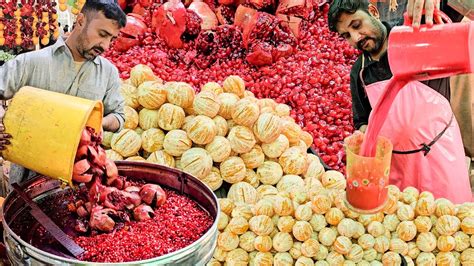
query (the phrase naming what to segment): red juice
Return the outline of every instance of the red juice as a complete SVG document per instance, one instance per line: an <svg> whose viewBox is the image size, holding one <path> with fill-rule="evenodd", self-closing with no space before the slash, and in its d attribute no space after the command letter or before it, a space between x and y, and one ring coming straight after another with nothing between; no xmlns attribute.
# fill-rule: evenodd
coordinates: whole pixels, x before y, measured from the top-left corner
<svg viewBox="0 0 474 266"><path fill-rule="evenodd" d="M390 166L392 149L392 144L387 138L381 137L377 138L375 157L366 157L359 155L362 144L365 141L364 134L355 134L345 139L346 155L347 168L346 166L347 180L346 197L349 207L355 211L362 213L373 213L377 212L384 207L388 197L388 190Z"/></svg>
<svg viewBox="0 0 474 266"><path fill-rule="evenodd" d="M391 106L398 93L408 82L408 81L394 77L387 83L386 88L381 96L379 101L373 109L369 118L367 130L365 136L366 136L362 144L360 155L366 157L374 157L376 152L377 138L387 116Z"/></svg>

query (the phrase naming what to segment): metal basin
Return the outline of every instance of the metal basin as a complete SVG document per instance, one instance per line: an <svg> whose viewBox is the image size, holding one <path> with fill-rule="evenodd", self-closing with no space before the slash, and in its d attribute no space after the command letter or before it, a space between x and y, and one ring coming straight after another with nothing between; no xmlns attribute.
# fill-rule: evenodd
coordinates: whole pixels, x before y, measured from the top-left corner
<svg viewBox="0 0 474 266"><path fill-rule="evenodd" d="M216 245L218 231L217 226L217 216L219 212L219 208L216 196L206 185L196 178L178 170L158 165L141 162L123 161L116 162L120 174L134 180L143 180L149 183L154 183L177 191L188 196L195 201L215 219L210 229L198 240L184 248L162 256L146 260L123 263L96 263L80 261L67 255L56 245L44 244L39 248L35 241L39 236L32 234L39 225L31 216L28 208L23 201L15 192L11 192L6 198L2 209L4 233L4 240L6 244L8 256L13 265L137 265L204 265L211 259ZM66 193L71 193L70 187L62 188L59 181L40 175L22 185L23 189L31 198L37 202ZM58 206L57 210L49 210L50 212L59 211L65 206ZM54 214L50 214L50 218L54 218Z"/></svg>

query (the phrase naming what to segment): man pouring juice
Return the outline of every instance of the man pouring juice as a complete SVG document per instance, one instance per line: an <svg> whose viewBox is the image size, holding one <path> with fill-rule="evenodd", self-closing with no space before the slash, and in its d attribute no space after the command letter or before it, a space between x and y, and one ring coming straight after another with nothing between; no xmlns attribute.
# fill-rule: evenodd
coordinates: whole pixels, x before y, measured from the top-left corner
<svg viewBox="0 0 474 266"><path fill-rule="evenodd" d="M422 191L431 191L436 198L446 198L455 203L471 201L472 196L467 169L465 165L463 146L458 125L453 115L449 102L449 78L431 80L424 82L412 81L405 85L395 98L386 117L376 123L382 125L379 135L388 138L393 145L389 178L389 182L403 189L409 186L415 187ZM377 105L392 75L388 61L387 49L391 26L387 23L380 21L378 10L366 0L335 0L331 5L328 16L330 30L337 32L351 44L362 52L351 71L351 89L353 104L354 127L364 132L373 108ZM366 184L357 182L356 186L363 187L377 186L382 187L387 184L372 184L367 180Z"/></svg>

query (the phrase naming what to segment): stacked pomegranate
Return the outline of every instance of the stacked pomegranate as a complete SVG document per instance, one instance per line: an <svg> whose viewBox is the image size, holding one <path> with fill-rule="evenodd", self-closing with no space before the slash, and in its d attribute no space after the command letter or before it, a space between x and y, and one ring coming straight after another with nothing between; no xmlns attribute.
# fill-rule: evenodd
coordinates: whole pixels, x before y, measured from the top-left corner
<svg viewBox="0 0 474 266"><path fill-rule="evenodd" d="M185 32L174 39L180 43L180 48L171 48L165 39L161 38L156 27L145 28L145 25L152 25L150 12L144 16L144 23L140 23L140 31L126 31L132 34L142 33L132 38L135 42L126 49L118 51L119 41L105 54L118 68L123 79L129 79L131 67L140 64L148 65L162 81L179 81L189 83L197 92L207 82L217 82L221 84L228 75L239 75L245 82L247 89L253 92L257 98L272 98L278 103L287 104L292 108L291 115L297 124L312 135L314 140L313 146L327 164L334 169L344 171L343 139L353 132L349 83L349 72L356 55L355 50L327 28L327 5L319 6L316 0L310 5L309 1L298 1L293 5L284 0L278 3L271 1L254 1L241 5L236 1L221 1L217 4L212 4L213 1L205 1L198 5L206 3L218 18L218 24L215 28L204 30L203 23L207 20L190 14L201 15L185 2L187 23L191 25L187 30L194 29L189 34ZM151 13L158 8L169 7L154 4ZM258 7L258 2L265 6L270 3L273 8ZM201 31L196 31L198 22L202 20ZM223 17L230 19L220 19L219 13L230 14ZM257 58L261 64L250 64ZM281 5L280 12L275 10Z"/></svg>
<svg viewBox="0 0 474 266"><path fill-rule="evenodd" d="M102 141L102 137L101 133L96 133L93 128L87 127L82 133L80 142L76 157L76 162L73 169L73 181L77 183L85 183L88 193L88 200L79 200L74 203L69 204L69 210L76 213L79 217L75 228L78 232L85 233L91 230L96 230L106 232L114 230L116 226L116 222L122 223L130 221L130 216L139 221L147 220L154 216L154 211L151 207L158 207L165 203L166 199L166 195L163 189L159 185L153 184L140 185L129 182L123 177L118 175L118 171L114 162L106 157L106 153L100 145Z"/></svg>

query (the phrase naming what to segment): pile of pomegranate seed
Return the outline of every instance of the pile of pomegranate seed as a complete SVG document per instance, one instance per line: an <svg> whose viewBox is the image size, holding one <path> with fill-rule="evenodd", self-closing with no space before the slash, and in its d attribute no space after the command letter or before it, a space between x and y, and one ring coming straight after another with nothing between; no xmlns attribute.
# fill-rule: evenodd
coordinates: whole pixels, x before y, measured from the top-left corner
<svg viewBox="0 0 474 266"><path fill-rule="evenodd" d="M166 189L167 199L166 203L159 208L155 210L155 218L140 222L132 221L123 228L117 231L110 233L99 234L94 236L82 236L75 238L76 243L86 250L81 259L82 261L97 262L104 262L108 263L137 261L154 258L165 254L170 253L190 245L204 235L212 225L213 221L212 217L195 202L189 198L174 191Z"/></svg>
<svg viewBox="0 0 474 266"><path fill-rule="evenodd" d="M208 32L192 41L186 43L183 49L170 49L149 29L143 38L142 44L122 53L111 49L104 55L117 66L123 79L128 79L131 67L140 64L145 64L151 67L157 76L166 81L182 81L192 84L198 91L203 84L211 81L222 82L228 75L240 75L246 82L246 86L259 98L272 98L281 103L285 103L292 107L292 116L301 127L312 134L314 139L314 147L325 163L334 169L344 172L345 155L343 149L343 139L353 133L349 75L351 67L358 53L336 34L329 31L327 24L328 4L320 9L316 8L311 19L302 23L297 47L291 56L279 59L271 65L258 68L247 63L245 50L241 46L242 39L231 25L223 25L210 36ZM202 53L202 41L204 37L209 38L207 50L213 52Z"/></svg>

